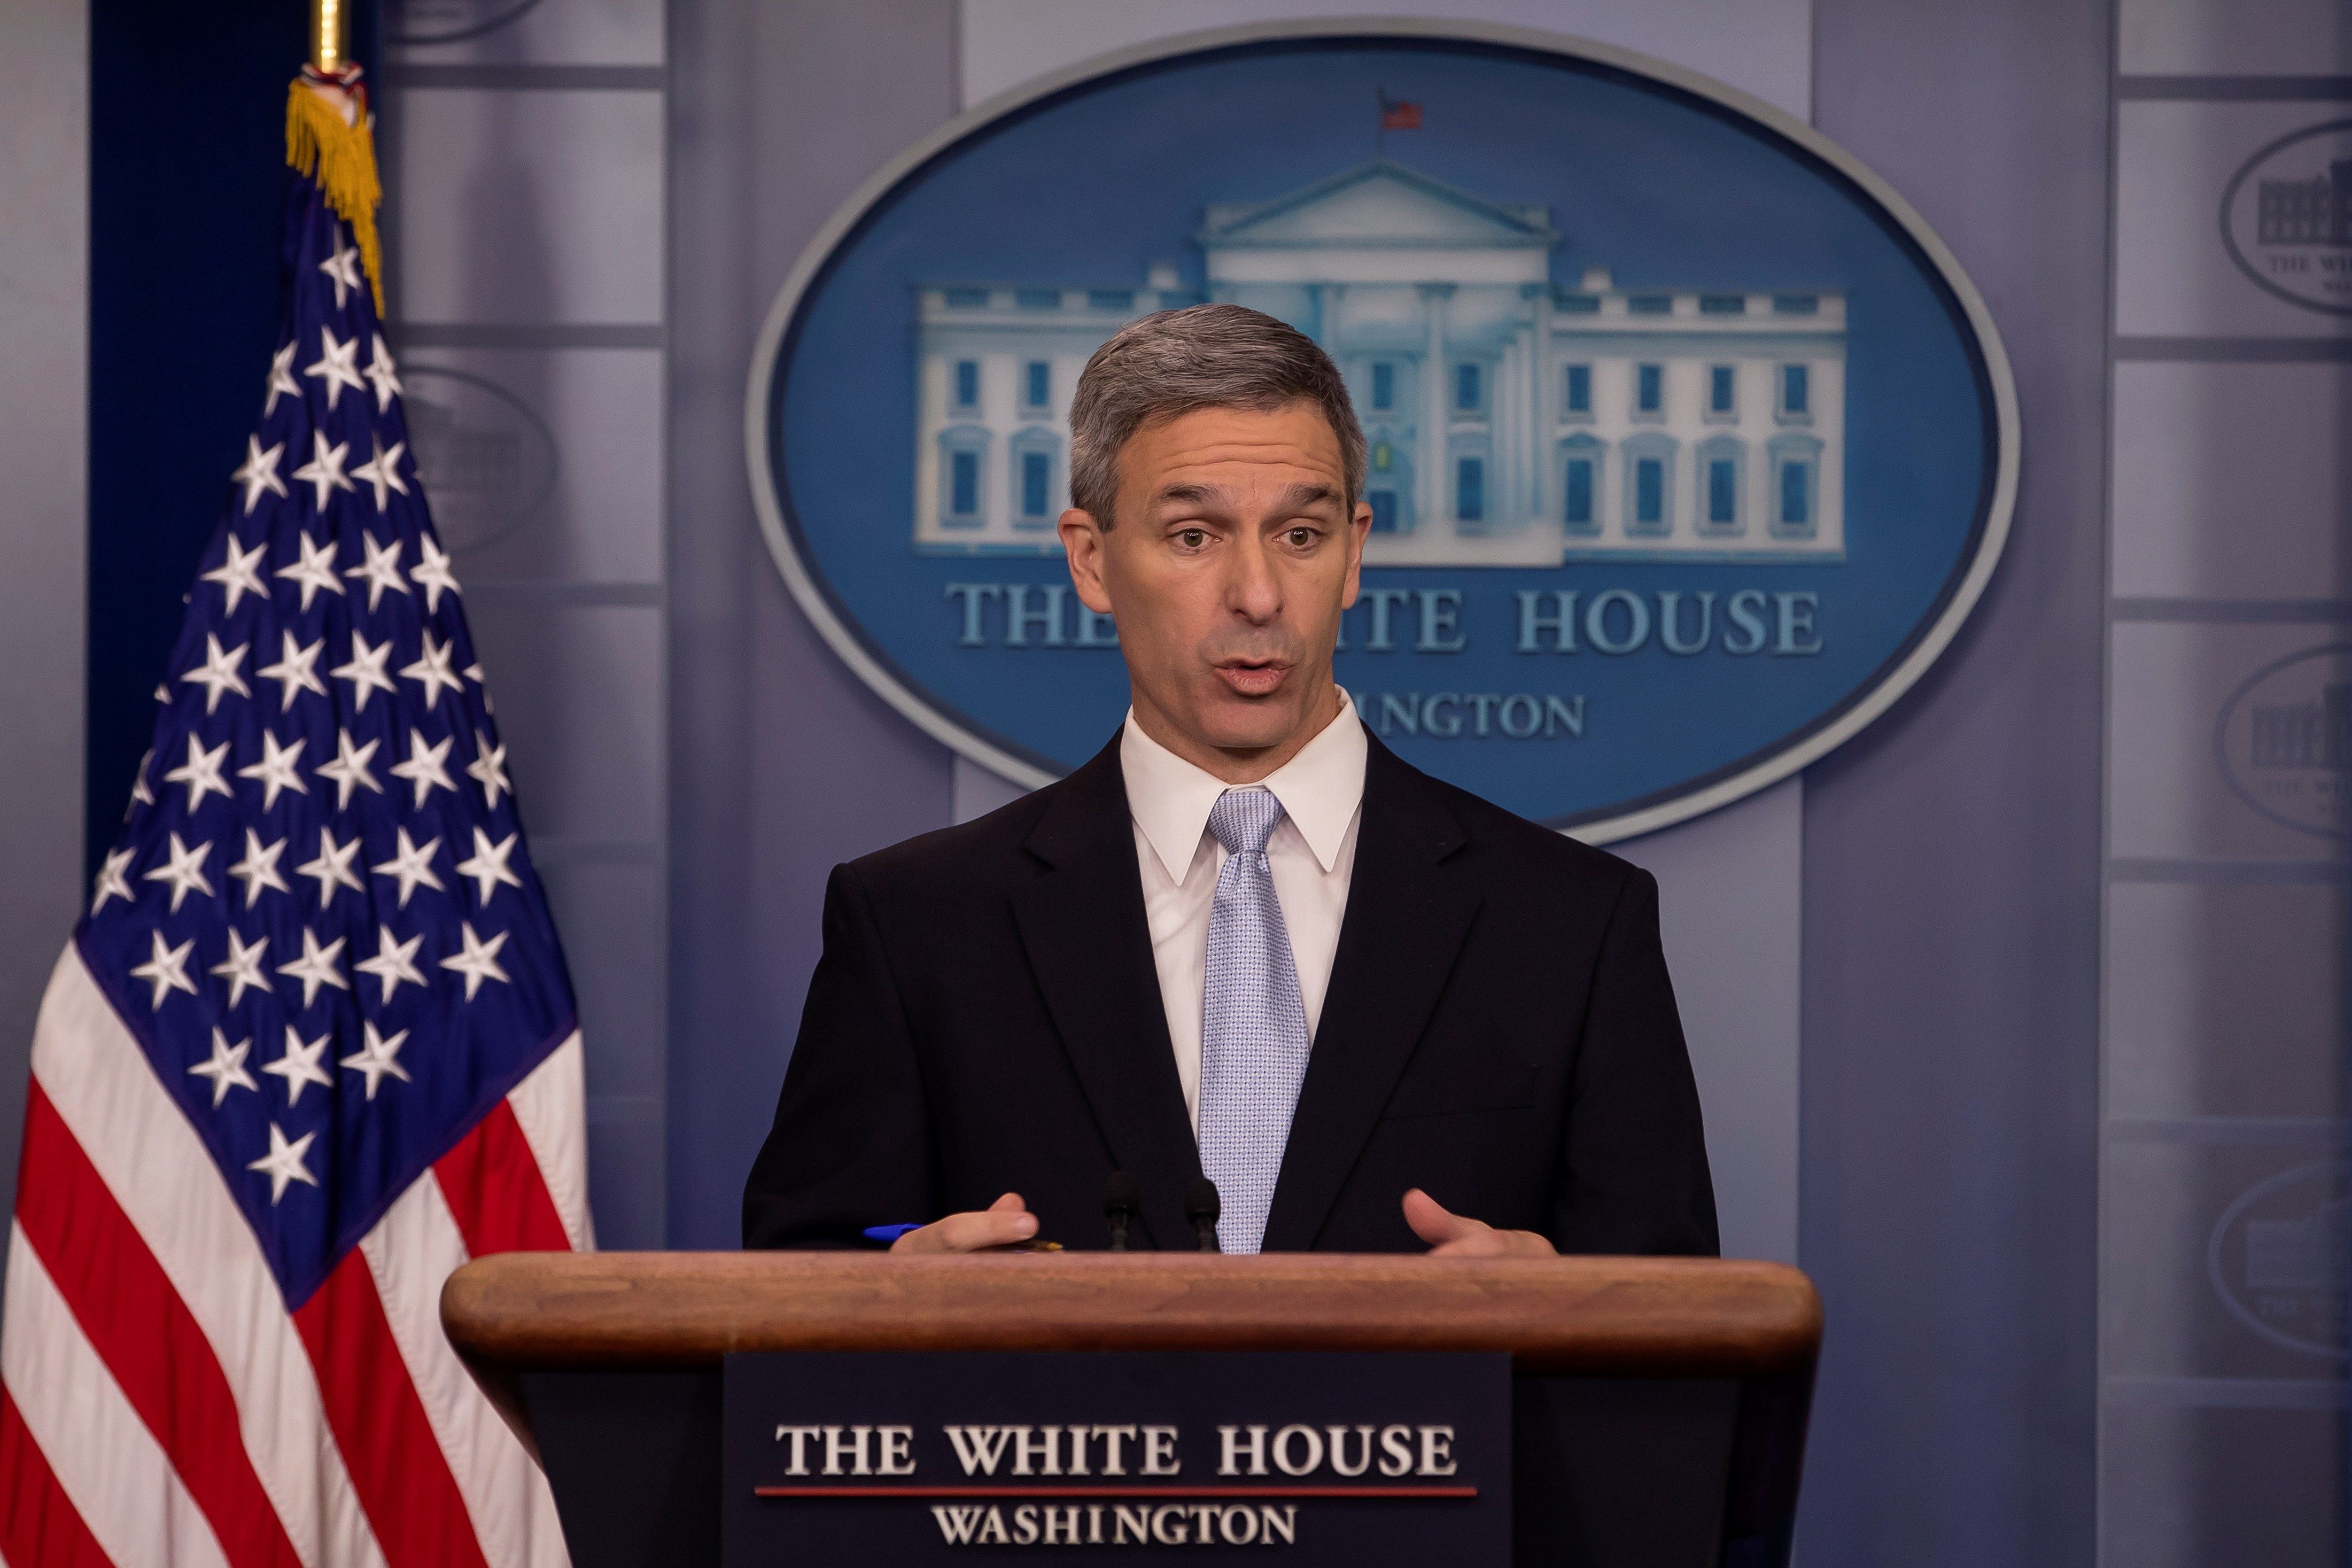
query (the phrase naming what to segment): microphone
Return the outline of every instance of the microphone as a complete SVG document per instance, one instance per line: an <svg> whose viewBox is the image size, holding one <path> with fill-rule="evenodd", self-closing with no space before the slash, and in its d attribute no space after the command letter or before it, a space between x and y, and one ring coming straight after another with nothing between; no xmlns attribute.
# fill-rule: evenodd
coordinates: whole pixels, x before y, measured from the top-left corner
<svg viewBox="0 0 2352 1568"><path fill-rule="evenodd" d="M1134 1174L1122 1171L1114 1171L1107 1181L1104 1198L1104 1212L1109 1226L1109 1251L1123 1252L1129 1249L1128 1237L1129 1224L1139 1212L1139 1184Z"/></svg>
<svg viewBox="0 0 2352 1568"><path fill-rule="evenodd" d="M1188 1189L1185 1206L1187 1218L1195 1230L1199 1250L1205 1253L1221 1252L1216 1227L1221 1211L1219 1194L1213 1182L1205 1177L1193 1179Z"/></svg>

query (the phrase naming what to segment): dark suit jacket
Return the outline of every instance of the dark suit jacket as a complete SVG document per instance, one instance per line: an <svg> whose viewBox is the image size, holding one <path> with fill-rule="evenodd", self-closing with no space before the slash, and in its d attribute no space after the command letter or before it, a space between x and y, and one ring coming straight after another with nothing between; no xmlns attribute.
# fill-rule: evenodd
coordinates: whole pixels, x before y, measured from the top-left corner
<svg viewBox="0 0 2352 1568"><path fill-rule="evenodd" d="M1417 1184L1456 1213L1546 1235L1565 1253L1715 1254L1718 1240L1698 1103L1658 935L1656 884L1647 873L1421 773L1372 738L1349 894L1328 991L1263 1238L1266 1250L1421 1251L1401 1212L1402 1194ZM771 1133L751 1173L744 1203L747 1247L863 1246L862 1227L934 1219L1020 1192L1048 1238L1079 1248L1104 1246L1103 1185L1115 1168L1139 1178L1144 1247L1189 1248L1183 1192L1201 1173L1160 995L1117 742L1076 773L980 820L917 838L835 868L824 901L824 944Z"/></svg>

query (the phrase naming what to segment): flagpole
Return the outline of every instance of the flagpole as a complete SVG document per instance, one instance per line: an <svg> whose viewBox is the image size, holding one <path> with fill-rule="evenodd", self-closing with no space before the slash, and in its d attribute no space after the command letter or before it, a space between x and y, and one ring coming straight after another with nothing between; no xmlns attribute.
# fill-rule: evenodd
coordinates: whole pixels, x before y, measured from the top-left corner
<svg viewBox="0 0 2352 1568"><path fill-rule="evenodd" d="M1384 161L1384 139L1386 125L1387 99L1383 89L1376 86L1376 104L1375 162ZM332 4L334 0L321 0L321 4Z"/></svg>
<svg viewBox="0 0 2352 1568"><path fill-rule="evenodd" d="M348 47L348 7L345 0L312 0L310 62L314 69L323 76L335 76L350 64Z"/></svg>

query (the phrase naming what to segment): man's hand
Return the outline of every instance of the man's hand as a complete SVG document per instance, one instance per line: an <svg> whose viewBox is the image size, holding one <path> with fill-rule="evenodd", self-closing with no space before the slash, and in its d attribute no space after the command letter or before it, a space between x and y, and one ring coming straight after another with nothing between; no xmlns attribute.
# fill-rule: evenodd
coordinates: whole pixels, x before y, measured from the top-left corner
<svg viewBox="0 0 2352 1568"><path fill-rule="evenodd" d="M983 1211L955 1214L900 1236L889 1249L894 1253L970 1253L1030 1240L1039 1229L1036 1217L1026 1211L1024 1201L1019 1194L1007 1192Z"/></svg>
<svg viewBox="0 0 2352 1568"><path fill-rule="evenodd" d="M1419 1237L1431 1244L1430 1256L1473 1257L1551 1257L1557 1251L1546 1237L1528 1231L1497 1229L1480 1221L1451 1213L1417 1187L1405 1194L1402 1204L1407 1223ZM901 1245L921 1232L902 1239Z"/></svg>

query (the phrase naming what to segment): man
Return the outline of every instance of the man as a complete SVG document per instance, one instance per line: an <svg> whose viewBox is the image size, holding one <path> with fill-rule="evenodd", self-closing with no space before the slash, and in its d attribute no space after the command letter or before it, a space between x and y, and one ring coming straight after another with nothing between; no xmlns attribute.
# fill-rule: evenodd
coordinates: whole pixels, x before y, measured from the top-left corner
<svg viewBox="0 0 2352 1568"><path fill-rule="evenodd" d="M1366 447L1338 368L1309 339L1268 316L1226 304L1149 315L1116 334L1088 363L1072 404L1071 508L1058 524L1080 600L1115 619L1133 697L1121 733L1076 773L990 816L837 867L824 903L824 943L773 1124L745 1193L746 1246L861 1246L867 1229L905 1226L894 1251L966 1251L1041 1238L1099 1246L1106 1176L1122 1169L1139 1178L1141 1246L1192 1248L1184 1195L1204 1173L1221 1192L1221 1250L1714 1254L1718 1243L1697 1100L1658 938L1655 882L1645 873L1416 772L1365 731L1332 673L1341 612L1355 601L1370 510L1361 495Z"/></svg>

